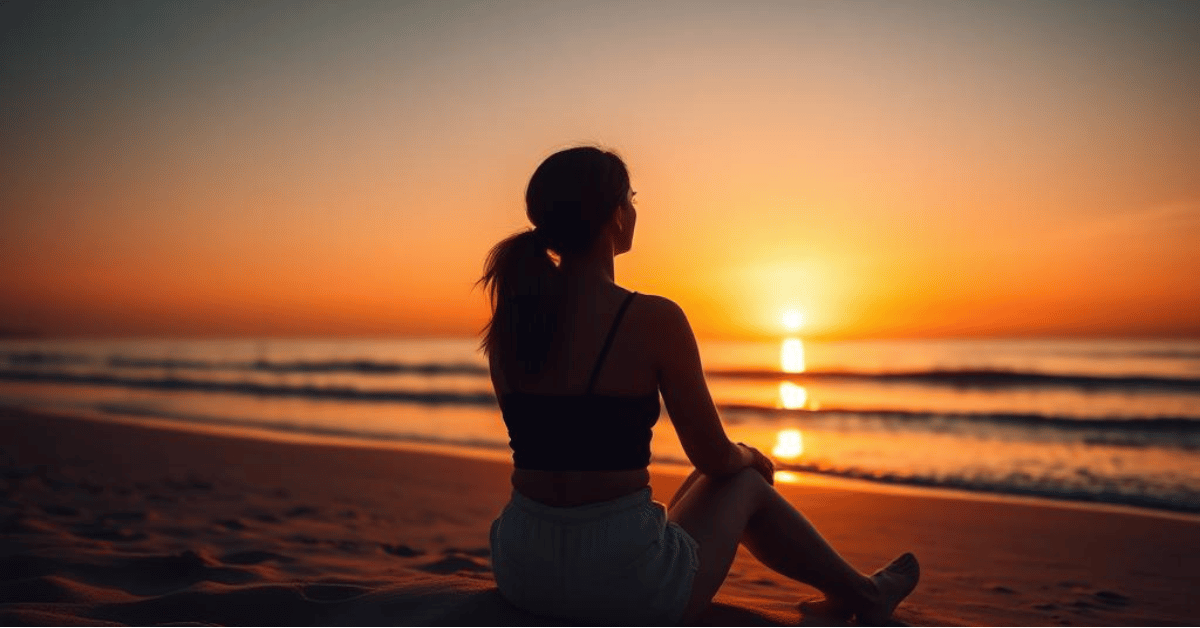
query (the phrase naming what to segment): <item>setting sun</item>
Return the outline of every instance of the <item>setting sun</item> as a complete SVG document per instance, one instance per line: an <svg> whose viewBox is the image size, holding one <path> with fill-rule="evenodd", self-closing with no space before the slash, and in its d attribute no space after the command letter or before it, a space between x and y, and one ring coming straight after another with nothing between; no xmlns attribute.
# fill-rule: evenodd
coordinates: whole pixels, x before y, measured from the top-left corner
<svg viewBox="0 0 1200 628"><path fill-rule="evenodd" d="M804 316L801 311L794 309L787 309L782 316L782 321L785 328L790 331L795 331L801 328L804 323Z"/></svg>

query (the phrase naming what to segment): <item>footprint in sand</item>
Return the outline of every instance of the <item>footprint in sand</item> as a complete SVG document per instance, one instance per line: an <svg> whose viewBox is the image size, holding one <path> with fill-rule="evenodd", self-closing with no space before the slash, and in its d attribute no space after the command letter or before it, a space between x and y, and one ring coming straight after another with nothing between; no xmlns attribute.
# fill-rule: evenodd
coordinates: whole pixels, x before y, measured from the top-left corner
<svg viewBox="0 0 1200 628"><path fill-rule="evenodd" d="M0 534L53 534L58 532L59 530L54 524L44 519L27 517L20 515L13 515L0 521Z"/></svg>
<svg viewBox="0 0 1200 628"><path fill-rule="evenodd" d="M426 572L444 575L462 571L471 572L483 572L492 570L487 564L465 556L449 556L435 562L417 566L414 568Z"/></svg>
<svg viewBox="0 0 1200 628"><path fill-rule="evenodd" d="M193 490L198 491L205 491L212 490L215 486L210 482L194 476L190 476L184 479L168 478L163 481L164 486L171 489L181 491Z"/></svg>
<svg viewBox="0 0 1200 628"><path fill-rule="evenodd" d="M49 515L63 517L75 517L80 515L81 513L80 509L71 506L56 504L45 504L41 506L42 511Z"/></svg>
<svg viewBox="0 0 1200 628"><path fill-rule="evenodd" d="M178 539L189 539L194 538L200 534L193 528L181 526L164 526L155 528L155 532Z"/></svg>
<svg viewBox="0 0 1200 628"><path fill-rule="evenodd" d="M289 563L295 561L291 557L267 551L253 550L248 551L236 552L224 555L220 559L221 563L239 565L254 565L269 561L274 561L282 563Z"/></svg>
<svg viewBox="0 0 1200 628"><path fill-rule="evenodd" d="M120 526L112 526L103 520L79 525L72 527L72 533L77 536L93 540L125 542L139 541L148 538L145 533Z"/></svg>
<svg viewBox="0 0 1200 628"><path fill-rule="evenodd" d="M388 554L401 557L411 557L420 556L426 554L425 550L418 548L413 548L403 544L394 545L388 544L380 544L380 547Z"/></svg>
<svg viewBox="0 0 1200 628"><path fill-rule="evenodd" d="M152 518L152 513L145 511L122 511L118 512L112 512L99 515L99 521L126 523L140 523Z"/></svg>
<svg viewBox="0 0 1200 628"><path fill-rule="evenodd" d="M1127 596L1118 592L1107 590L1102 590L1093 594L1094 597L1105 604L1112 606L1127 606L1132 600Z"/></svg>
<svg viewBox="0 0 1200 628"><path fill-rule="evenodd" d="M445 555L450 555L459 554L485 558L491 556L490 548L484 547L464 549L453 547L445 549L442 553Z"/></svg>
<svg viewBox="0 0 1200 628"><path fill-rule="evenodd" d="M307 599L322 602L333 602L344 601L372 593L372 588L346 584L334 584L320 583L305 586L302 590L302 594Z"/></svg>

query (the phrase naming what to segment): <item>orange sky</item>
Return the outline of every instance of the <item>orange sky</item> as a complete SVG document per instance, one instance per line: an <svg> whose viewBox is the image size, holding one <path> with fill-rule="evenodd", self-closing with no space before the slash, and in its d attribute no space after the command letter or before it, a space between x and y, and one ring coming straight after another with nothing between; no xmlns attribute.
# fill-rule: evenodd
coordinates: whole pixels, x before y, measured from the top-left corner
<svg viewBox="0 0 1200 628"><path fill-rule="evenodd" d="M490 244L525 225L521 200L527 177L546 154L578 142L601 142L627 157L640 201L635 250L616 263L621 284L678 300L703 337L778 336L785 307L804 311L810 337L969 336L1200 336L1200 70L1200 5L1100 3L687 3L310 3L90 7L11 3L0 6L0 90L6 111L0 129L0 329L77 336L465 335L483 326L486 301L472 286Z"/></svg>

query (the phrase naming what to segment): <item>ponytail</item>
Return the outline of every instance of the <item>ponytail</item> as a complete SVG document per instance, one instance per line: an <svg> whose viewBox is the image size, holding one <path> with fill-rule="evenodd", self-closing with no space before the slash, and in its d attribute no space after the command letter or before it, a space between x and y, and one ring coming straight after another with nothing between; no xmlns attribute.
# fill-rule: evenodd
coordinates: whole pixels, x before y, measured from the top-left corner
<svg viewBox="0 0 1200 628"><path fill-rule="evenodd" d="M483 277L479 280L488 294L493 311L492 318L484 329L483 349L491 356L503 356L503 362L521 365L527 374L539 373L546 361L550 346L557 331L560 316L562 287L558 268L548 253L546 244L538 232L532 229L516 233L496 244L488 254Z"/></svg>
<svg viewBox="0 0 1200 628"><path fill-rule="evenodd" d="M494 246L487 257L484 274L479 282L488 294L492 308L492 317L483 331L482 347L493 360L508 369L520 367L528 376L542 372L564 316L564 281L552 253L560 258L584 254L593 246L630 192L629 175L625 164L615 153L594 147L582 146L560 151L545 159L533 173L525 193L526 216L536 228L511 235Z"/></svg>

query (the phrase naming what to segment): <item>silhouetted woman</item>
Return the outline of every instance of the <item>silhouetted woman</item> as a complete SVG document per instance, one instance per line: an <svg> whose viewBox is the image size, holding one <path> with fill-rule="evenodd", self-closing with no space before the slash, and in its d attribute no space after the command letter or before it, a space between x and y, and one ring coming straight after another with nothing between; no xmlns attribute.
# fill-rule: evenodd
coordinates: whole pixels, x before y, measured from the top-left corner
<svg viewBox="0 0 1200 628"><path fill-rule="evenodd" d="M630 292L614 283L614 257L631 250L637 214L627 168L618 155L592 147L577 147L552 154L535 171L526 190L526 214L534 227L501 241L490 251L483 279L494 309L484 340L494 387L513 448L512 498L491 528L492 563L497 586L508 601L535 614L606 623L673 623L694 621L708 606L728 571L740 542L770 569L823 591L831 604L867 623L885 620L916 584L919 574L916 559L907 553L870 577L851 567L773 486L773 462L757 450L728 440L706 384L694 335L682 310L667 298ZM651 429L660 414L660 393L686 454L696 469L666 507L652 500L649 479Z"/></svg>

